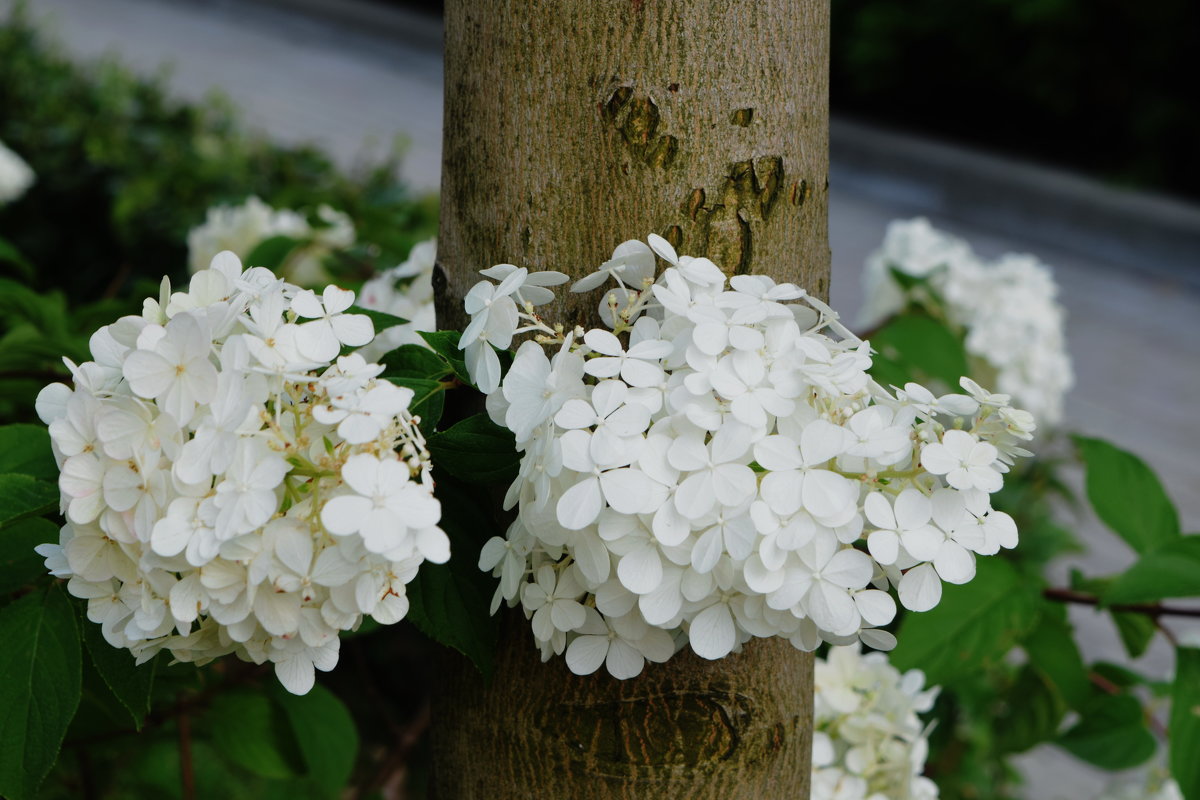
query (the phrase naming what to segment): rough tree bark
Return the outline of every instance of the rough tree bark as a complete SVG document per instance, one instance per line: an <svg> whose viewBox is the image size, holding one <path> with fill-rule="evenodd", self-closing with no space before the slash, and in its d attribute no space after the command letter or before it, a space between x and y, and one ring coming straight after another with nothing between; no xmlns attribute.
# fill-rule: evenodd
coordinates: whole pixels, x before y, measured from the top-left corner
<svg viewBox="0 0 1200 800"><path fill-rule="evenodd" d="M460 325L459 299L479 279L476 270L503 262L582 275L595 269L620 241L657 231L688 255L707 255L730 274L752 271L795 282L822 296L828 288L827 191L828 0L491 0L449 0L446 4L446 104L439 264L439 325ZM812 658L781 641L753 641L741 653L716 662L704 662L688 650L624 683L604 674L574 677L560 658L542 665L522 619L507 619L495 679L488 687L466 667L451 668L435 702L433 791L437 800L518 800L807 798L811 736ZM568 298L546 314L557 321L592 323L596 293Z"/></svg>

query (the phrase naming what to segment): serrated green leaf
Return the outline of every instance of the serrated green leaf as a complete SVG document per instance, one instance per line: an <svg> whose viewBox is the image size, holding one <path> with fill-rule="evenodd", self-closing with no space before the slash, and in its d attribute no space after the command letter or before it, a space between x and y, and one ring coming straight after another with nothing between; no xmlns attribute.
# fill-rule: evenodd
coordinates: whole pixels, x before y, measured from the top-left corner
<svg viewBox="0 0 1200 800"><path fill-rule="evenodd" d="M424 563L414 580L407 587L410 609L407 618L430 638L467 656L486 677L494 671L494 653L498 635L498 621L488 610L496 581L477 567L478 555L484 542L500 532L494 521L479 503L487 498L448 477L434 473L442 508L441 526L451 540L451 559L445 564Z"/></svg>
<svg viewBox="0 0 1200 800"><path fill-rule="evenodd" d="M282 708L265 694L242 690L218 694L204 716L204 723L212 742L225 758L255 774L272 779L284 779L300 776L305 770L303 756L287 716Z"/></svg>
<svg viewBox="0 0 1200 800"><path fill-rule="evenodd" d="M388 377L389 381L396 385L413 389L414 396L409 405L409 411L415 416L420 417L420 429L426 436L431 435L440 419L443 411L444 401L445 384L435 380L395 377Z"/></svg>
<svg viewBox="0 0 1200 800"><path fill-rule="evenodd" d="M1154 620L1149 615L1129 612L1112 612L1112 618L1124 646L1131 659L1136 659L1145 653L1157 630Z"/></svg>
<svg viewBox="0 0 1200 800"><path fill-rule="evenodd" d="M1141 555L1179 538L1181 534L1178 515L1157 477L1141 459L1102 440L1077 435L1072 437L1079 449L1086 466L1086 490L1089 501L1102 521Z"/></svg>
<svg viewBox="0 0 1200 800"><path fill-rule="evenodd" d="M458 479L475 484L510 483L516 476L520 460L513 434L492 422L486 414L476 414L430 437L427 444L436 466Z"/></svg>
<svg viewBox="0 0 1200 800"><path fill-rule="evenodd" d="M1060 737L1056 743L1078 758L1108 770L1126 769L1139 765L1153 756L1156 750L1156 741L1146 726L1142 708L1137 699L1129 695L1111 695L1097 691L1080 710L1081 720Z"/></svg>
<svg viewBox="0 0 1200 800"><path fill-rule="evenodd" d="M33 550L38 545L50 542L57 542L59 535L58 527L48 520L41 518L29 518L14 523L0 531L0 596L9 593L47 574L44 564L44 558Z"/></svg>
<svg viewBox="0 0 1200 800"><path fill-rule="evenodd" d="M432 349L449 363L458 379L465 384L473 386L465 364L463 352L457 348L461 333L456 331L438 331L432 332L420 331L420 336L429 344Z"/></svg>
<svg viewBox="0 0 1200 800"><path fill-rule="evenodd" d="M1126 572L1116 577L1101 597L1105 604L1150 603L1166 598L1200 596L1200 536L1186 536L1167 543L1144 555Z"/></svg>
<svg viewBox="0 0 1200 800"><path fill-rule="evenodd" d="M65 734L79 703L81 692L81 661L78 630L73 609L56 584L46 589L26 595L0 610L0 726L0 795L15 800L35 797L40 784L55 762Z"/></svg>
<svg viewBox="0 0 1200 800"><path fill-rule="evenodd" d="M302 241L298 239L284 235L275 235L260 242L254 247L243 261L244 267L265 267L278 273L285 263L288 257Z"/></svg>
<svg viewBox="0 0 1200 800"><path fill-rule="evenodd" d="M385 367L381 375L386 378L394 377L439 380L453 373L453 369L444 358L427 348L414 344L406 344L384 355L377 361Z"/></svg>
<svg viewBox="0 0 1200 800"><path fill-rule="evenodd" d="M22 474L0 474L0 531L22 519L45 514L58 509L59 491L55 484Z"/></svg>
<svg viewBox="0 0 1200 800"><path fill-rule="evenodd" d="M100 627L85 618L81 622L83 637L92 663L105 684L122 707L130 713L136 729L140 729L149 710L157 658L138 666L128 650L112 647L103 637Z"/></svg>
<svg viewBox="0 0 1200 800"><path fill-rule="evenodd" d="M377 310L364 308L356 305L346 312L349 313L362 315L370 318L373 324L376 335L389 328L407 324L410 321L401 317Z"/></svg>
<svg viewBox="0 0 1200 800"><path fill-rule="evenodd" d="M966 585L945 585L941 602L929 612L906 614L897 636L899 643L891 657L892 664L902 671L920 667L925 673L929 684L952 684L956 678L987 664L998 662L1037 620L1037 589L1021 578L1011 565L999 558L982 558L978 560L976 577Z"/></svg>
<svg viewBox="0 0 1200 800"><path fill-rule="evenodd" d="M28 475L41 480L57 483L59 471L54 459L48 432L44 426L28 424L14 424L0 427L0 474L12 473Z"/></svg>
<svg viewBox="0 0 1200 800"><path fill-rule="evenodd" d="M308 694L300 696L290 694L280 689L275 692L275 697L288 718L307 768L307 773L318 789L321 796L333 799L339 797L353 770L358 750L358 735L354 720L345 706L334 694L317 683Z"/></svg>
<svg viewBox="0 0 1200 800"><path fill-rule="evenodd" d="M1176 652L1176 674L1172 696L1172 707L1168 730L1169 746L1169 762L1172 775L1178 783L1185 800L1200 800L1200 759L1196 758L1200 750L1200 649L1180 647Z"/></svg>
<svg viewBox="0 0 1200 800"><path fill-rule="evenodd" d="M901 386L908 380L926 381L931 378L936 379L952 390L957 390L960 377L970 374L965 350L961 338L939 321L921 313L905 313L894 318L870 337L870 345L878 352L871 372L881 383Z"/></svg>

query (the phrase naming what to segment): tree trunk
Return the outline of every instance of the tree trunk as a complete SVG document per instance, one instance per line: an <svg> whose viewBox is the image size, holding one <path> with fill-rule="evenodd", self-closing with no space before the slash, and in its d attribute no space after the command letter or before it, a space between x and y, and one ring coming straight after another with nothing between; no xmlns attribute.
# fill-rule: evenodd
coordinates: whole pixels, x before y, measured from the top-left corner
<svg viewBox="0 0 1200 800"><path fill-rule="evenodd" d="M820 297L827 293L828 7L826 0L557 0L449 0L446 4L446 106L438 282L440 327L462 325L461 297L479 278L476 270L504 262L580 276L592 271L624 240L659 232L685 254L709 256L729 274L753 272L799 283ZM449 669L435 702L433 792L437 800L521 800L806 798L808 794L811 735L812 659L781 640L754 640L739 654L708 663L686 650L630 681L572 675L561 658L542 665L523 619L507 618L495 678L488 686L466 666ZM570 296L545 313L556 321L593 325L598 293Z"/></svg>

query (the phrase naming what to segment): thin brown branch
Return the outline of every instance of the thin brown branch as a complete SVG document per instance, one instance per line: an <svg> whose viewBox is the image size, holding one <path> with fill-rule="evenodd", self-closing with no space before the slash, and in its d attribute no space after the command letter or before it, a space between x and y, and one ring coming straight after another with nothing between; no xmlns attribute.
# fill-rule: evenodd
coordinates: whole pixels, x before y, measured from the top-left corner
<svg viewBox="0 0 1200 800"><path fill-rule="evenodd" d="M1125 693L1123 689L1097 672L1092 671L1088 673L1089 681L1107 694L1117 696ZM1143 716L1147 724L1161 739L1166 740L1168 736L1168 731L1161 721L1154 716L1149 709L1144 706L1142 708Z"/></svg>
<svg viewBox="0 0 1200 800"><path fill-rule="evenodd" d="M1122 612L1142 614L1156 618L1163 616L1200 617L1200 608L1182 608L1174 606L1165 606L1161 604L1112 604L1103 607L1107 610L1115 612ZM1095 606L1101 606L1101 601L1099 597L1085 593L1067 589L1048 588L1042 591L1044 597L1052 601Z"/></svg>

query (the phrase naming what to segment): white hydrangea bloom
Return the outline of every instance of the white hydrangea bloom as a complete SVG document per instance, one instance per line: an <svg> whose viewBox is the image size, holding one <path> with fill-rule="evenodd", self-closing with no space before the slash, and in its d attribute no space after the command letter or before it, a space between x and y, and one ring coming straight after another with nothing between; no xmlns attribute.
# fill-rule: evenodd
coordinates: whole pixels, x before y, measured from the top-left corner
<svg viewBox="0 0 1200 800"><path fill-rule="evenodd" d="M1011 518L990 508L990 496L1032 432L1032 418L967 380L967 394L936 395L914 383L895 396L870 380L871 348L848 331L830 308L791 284L778 285L764 276L725 277L710 260L679 255L662 238L650 237L649 245L625 242L601 269L572 288L598 288L608 278L618 282L619 298L608 301L607 329L569 330L541 319L534 309L562 277L501 265L486 271L465 304L473 319L463 340L469 371L486 394L490 417L513 432L524 457L505 502L519 513L506 538L488 541L479 563L501 580L494 603L522 604L544 657L563 653L571 669L582 674L604 666L620 678L638 674L646 661L664 660L664 642L689 646L703 658L721 658L752 637L784 636L803 649L860 640L886 649L896 642L885 630L897 612L890 588L911 610L927 610L940 601L942 582L963 583L975 575L975 558L1017 544ZM529 333L502 379L493 345L511 342L518 333ZM656 279L645 261L656 254L671 265ZM575 608L587 608L586 619L546 607Z"/></svg>
<svg viewBox="0 0 1200 800"><path fill-rule="evenodd" d="M288 209L274 209L255 196L251 196L240 205L218 205L208 209L204 223L191 230L187 237L190 269L194 272L205 270L218 253L229 250L244 260L262 242L274 236L286 236L308 242L290 256L284 268L284 276L300 286L314 286L330 280L322 262L331 251L348 248L354 244L356 235L353 223L348 215L323 204L317 208L316 214L323 224L318 226L311 225L302 213Z"/></svg>
<svg viewBox="0 0 1200 800"><path fill-rule="evenodd" d="M35 181L36 175L26 162L17 154L0 141L0 207L21 197Z"/></svg>
<svg viewBox="0 0 1200 800"><path fill-rule="evenodd" d="M382 369L356 353L338 357L341 346L368 343L373 335L371 320L350 310L354 293L328 286L320 297L256 268L244 272L237 257L225 251L192 278L190 292L172 294L166 283L160 301L147 301L144 317L125 317L92 337L93 362L70 366L75 386L48 385L38 397L37 412L48 425L61 473L62 506L67 518L59 543L38 547L54 575L69 579L68 592L88 600L88 615L112 646L129 648L140 662L165 649L178 660L204 662L229 653L256 663L271 662L287 690L304 694L314 683L314 669L330 670L337 662L339 632L356 628L365 614L386 625L401 619L409 609L404 590L424 561L444 562L449 556L449 540L439 528L440 505L433 495L428 451L408 409L412 391L377 379Z"/></svg>
<svg viewBox="0 0 1200 800"><path fill-rule="evenodd" d="M973 358L972 371L1005 393L1047 425L1055 425L1061 420L1063 397L1075 382L1064 335L1065 311L1056 299L1058 288L1048 267L1030 255L1007 254L992 262L982 261L965 242L932 227L925 218L892 222L881 247L867 259L864 277L865 300L861 323L872 328L911 303L935 310L964 336L966 351ZM923 280L910 288L902 287L892 271Z"/></svg>
<svg viewBox="0 0 1200 800"><path fill-rule="evenodd" d="M436 330L432 277L436 262L436 241L429 239L414 246L406 260L396 267L383 271L364 283L358 298L358 304L364 308L381 311L408 320L408 324L395 326L379 333L373 342L358 350L365 358L376 359L405 344L426 345L419 332Z"/></svg>
<svg viewBox="0 0 1200 800"><path fill-rule="evenodd" d="M1097 800L1185 800L1177 781L1166 776L1166 769L1161 768L1151 771L1144 784L1134 783L1123 783L1109 787Z"/></svg>
<svg viewBox="0 0 1200 800"><path fill-rule="evenodd" d="M917 715L930 711L939 689L923 689L924 676L918 669L902 674L889 664L884 653L860 654L857 646L831 647L827 659L816 659L814 681L814 730L812 800L937 800L938 787L922 775L928 752L927 730Z"/></svg>

